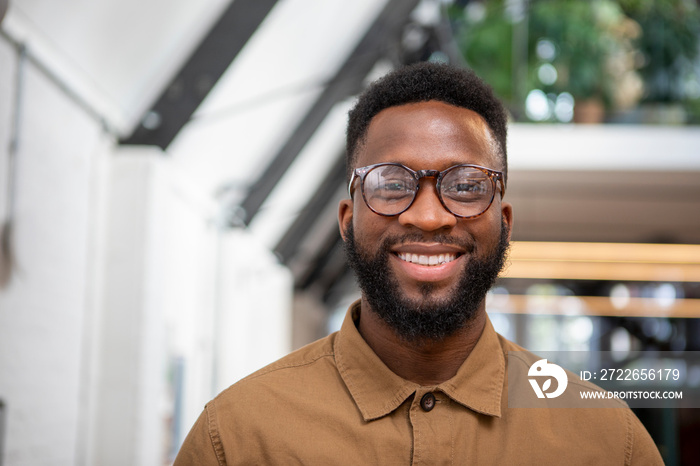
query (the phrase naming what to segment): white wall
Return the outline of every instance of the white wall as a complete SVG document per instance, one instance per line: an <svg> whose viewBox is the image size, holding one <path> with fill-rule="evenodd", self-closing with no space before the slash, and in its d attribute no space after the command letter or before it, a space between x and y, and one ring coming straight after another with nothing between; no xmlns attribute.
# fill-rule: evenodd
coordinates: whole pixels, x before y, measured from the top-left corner
<svg viewBox="0 0 700 466"><path fill-rule="evenodd" d="M151 153L132 156L116 155L111 159L105 205L104 241L95 273L100 277L99 298L94 309L95 323L92 329L90 353L95 356L84 383L91 392L90 397L88 440L85 445L87 464L102 465L135 464L155 464L160 461L162 434L159 424L159 400L164 382L162 356L164 344L160 304L152 296L157 284L151 281L154 254L150 244L153 233L154 186L155 168Z"/></svg>
<svg viewBox="0 0 700 466"><path fill-rule="evenodd" d="M23 88L17 166L17 181L13 244L17 265L15 274L7 289L0 291L0 397L6 402L7 416L5 447L5 465L41 465L74 464L81 407L81 370L89 291L92 281L89 271L93 193L99 183L99 168L106 155L109 139L103 134L100 124L88 117L31 65L27 64ZM3 169L0 202L5 213L7 178L9 129L11 125L15 85L16 54L5 41L0 41L0 116L0 165Z"/></svg>
<svg viewBox="0 0 700 466"><path fill-rule="evenodd" d="M278 264L275 256L261 244L260 240L244 230L232 230L223 233L220 237L219 253L221 260L219 280L221 300L216 315L217 343L218 341L215 381L215 391L221 391L239 379L286 354L291 349L291 312L280 312L280 308L291 310L293 283L289 270Z"/></svg>
<svg viewBox="0 0 700 466"><path fill-rule="evenodd" d="M231 230L224 227L216 205L189 183L187 176L157 150L145 148L123 148L115 151L111 162L106 221L100 315L96 343L97 357L93 387L96 401L91 421L88 465L150 465L170 459L207 401L224 388L289 351L291 338L290 321L292 276L259 241L244 230Z"/></svg>
<svg viewBox="0 0 700 466"><path fill-rule="evenodd" d="M0 396L7 406L3 466L44 465L153 465L168 461L205 404L219 389L289 351L292 280L290 274L249 232L221 229L217 203L160 151L150 148L117 148L111 135L30 62L26 67L21 118L13 244L18 266L9 286L0 290ZM0 39L0 212L5 213L8 153L17 55L11 46Z"/></svg>

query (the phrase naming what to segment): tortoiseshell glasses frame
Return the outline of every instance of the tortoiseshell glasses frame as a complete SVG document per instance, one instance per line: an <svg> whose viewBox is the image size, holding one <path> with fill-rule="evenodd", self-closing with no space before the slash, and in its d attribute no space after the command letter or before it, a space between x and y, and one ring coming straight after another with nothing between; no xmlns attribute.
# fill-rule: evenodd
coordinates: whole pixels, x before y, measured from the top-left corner
<svg viewBox="0 0 700 466"><path fill-rule="evenodd" d="M452 166L442 171L434 170L421 170L417 171L398 163L380 163L354 169L347 191L352 199L353 186L356 179L360 180L362 196L367 207L378 215L389 217L399 215L411 207L420 189L420 179L427 177L435 178L438 198L445 209L457 217L468 219L479 217L492 205L498 186L502 196L506 193L503 172L472 164L461 164ZM371 173L375 173L370 186L366 188L366 178Z"/></svg>

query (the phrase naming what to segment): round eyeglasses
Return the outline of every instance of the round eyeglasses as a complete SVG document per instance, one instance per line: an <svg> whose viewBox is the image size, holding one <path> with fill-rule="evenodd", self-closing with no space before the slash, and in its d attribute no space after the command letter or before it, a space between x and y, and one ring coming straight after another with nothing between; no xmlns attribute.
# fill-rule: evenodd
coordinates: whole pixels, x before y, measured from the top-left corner
<svg viewBox="0 0 700 466"><path fill-rule="evenodd" d="M394 216L405 212L413 203L420 187L420 179L426 177L436 177L436 188L439 199L446 210L459 218L473 218L481 215L491 206L499 182L502 195L506 192L502 172L475 165L455 165L442 171L434 170L424 170L416 171L397 163L380 163L355 169L350 180L348 191L351 197L354 180L360 179L363 199L369 209L382 216Z"/></svg>

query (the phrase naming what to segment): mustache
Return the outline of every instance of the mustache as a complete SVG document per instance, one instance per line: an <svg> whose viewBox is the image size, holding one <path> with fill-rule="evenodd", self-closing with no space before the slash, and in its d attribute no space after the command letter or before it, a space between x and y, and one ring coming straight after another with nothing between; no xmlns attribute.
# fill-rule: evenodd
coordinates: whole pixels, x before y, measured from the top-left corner
<svg viewBox="0 0 700 466"><path fill-rule="evenodd" d="M381 242L380 249L387 252L394 246L405 243L436 243L456 246L463 249L469 253L473 252L475 245L474 239L470 236L466 238L457 238L442 234L437 234L427 237L423 234L416 232L400 235L387 237Z"/></svg>

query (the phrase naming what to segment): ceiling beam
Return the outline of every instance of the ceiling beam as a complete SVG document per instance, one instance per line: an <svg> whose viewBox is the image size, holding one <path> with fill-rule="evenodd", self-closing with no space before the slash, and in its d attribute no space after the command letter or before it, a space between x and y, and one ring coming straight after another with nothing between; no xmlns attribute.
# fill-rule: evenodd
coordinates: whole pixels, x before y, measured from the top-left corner
<svg viewBox="0 0 700 466"><path fill-rule="evenodd" d="M330 201L336 198L338 187L344 185L345 177L345 160L344 153L338 155L333 166L310 199L280 240L273 251L281 258L282 262L288 265L293 256L299 252L299 247L309 234L309 230L313 228L318 219L325 210Z"/></svg>
<svg viewBox="0 0 700 466"><path fill-rule="evenodd" d="M387 45L399 41L402 28L419 0L389 0L345 62L326 86L320 96L295 129L290 137L273 158L271 162L263 173L251 186L241 205L244 212L244 223L248 226L262 205L332 108L337 103L360 92L364 80L376 62L387 53Z"/></svg>
<svg viewBox="0 0 700 466"><path fill-rule="evenodd" d="M121 145L155 145L165 150L178 133L187 122L274 6L277 0L233 0L216 23L144 117L131 135L120 140Z"/></svg>

